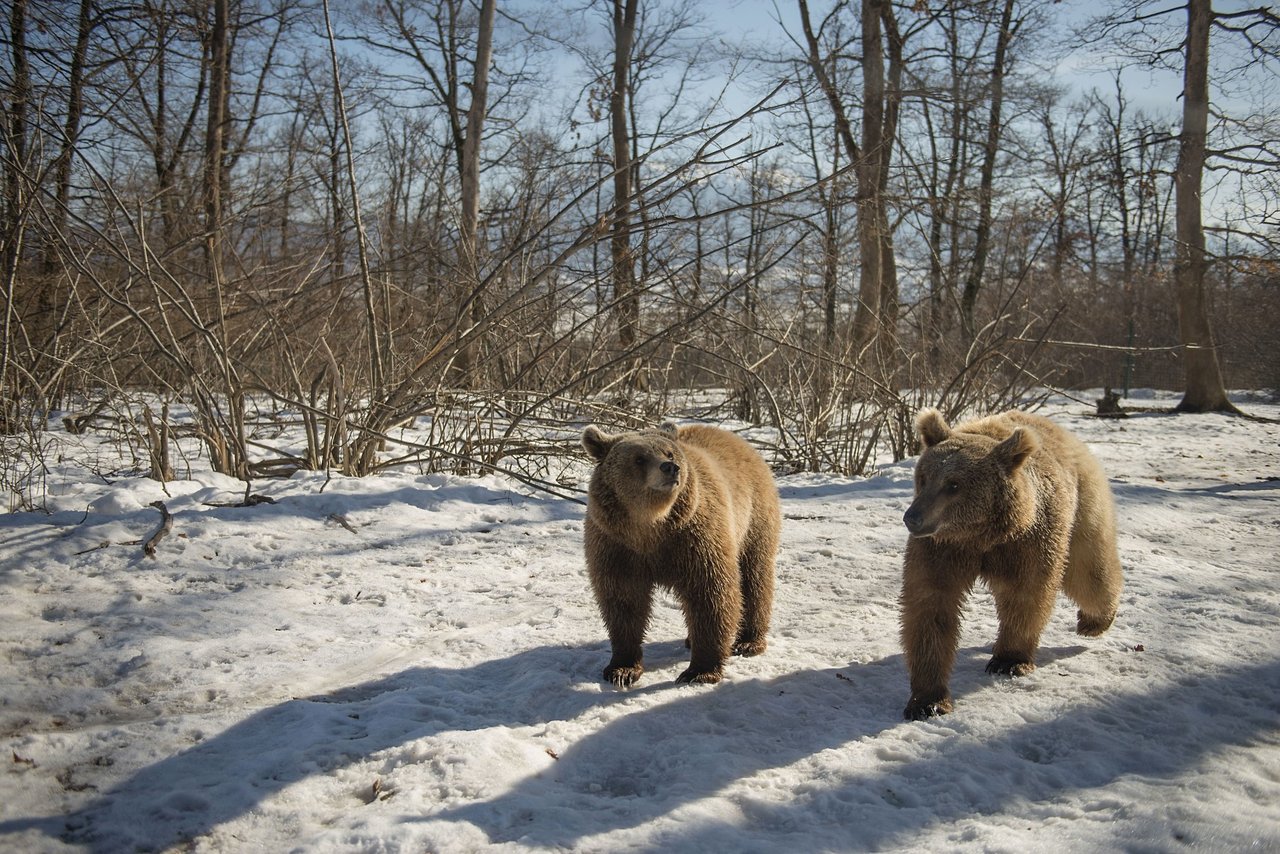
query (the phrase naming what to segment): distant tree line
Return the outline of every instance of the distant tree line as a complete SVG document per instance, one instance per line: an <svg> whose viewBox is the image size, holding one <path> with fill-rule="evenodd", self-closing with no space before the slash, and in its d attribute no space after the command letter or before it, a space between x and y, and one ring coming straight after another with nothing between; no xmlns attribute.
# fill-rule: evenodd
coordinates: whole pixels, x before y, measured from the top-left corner
<svg viewBox="0 0 1280 854"><path fill-rule="evenodd" d="M736 7L686 0L374 0L333 5L326 0L12 0L0 28L0 313L0 434L30 436L60 412L70 430L127 421L154 476L171 475L169 435L182 423L219 471L245 479L307 467L363 474L408 457L454 471L504 466L541 479L555 446L534 438L589 418L636 424L675 411L769 427L778 465L859 473L880 453L911 454L910 415L925 401L949 413L1009 404L1033 388L1180 385L1185 410L1229 409L1225 387L1280 387L1280 180L1276 90L1280 21L1271 10L1216 11L1204 0L1173 8L1135 1L1075 24L1050 0L796 1L763 33L726 25ZM1137 109L1120 70L1137 62L1186 71L1183 95L1158 114ZM1054 72L1087 56L1111 57L1114 87L1076 94ZM264 439L262 420L284 413L304 426L305 446L283 449ZM430 438L400 442L399 428L417 418Z"/></svg>

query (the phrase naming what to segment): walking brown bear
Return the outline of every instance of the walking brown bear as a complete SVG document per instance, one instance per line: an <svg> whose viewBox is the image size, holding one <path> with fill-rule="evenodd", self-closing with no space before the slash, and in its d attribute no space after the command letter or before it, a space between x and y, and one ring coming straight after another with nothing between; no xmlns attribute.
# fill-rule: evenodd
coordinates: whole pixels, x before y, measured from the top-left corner
<svg viewBox="0 0 1280 854"><path fill-rule="evenodd" d="M1044 417L1013 411L950 427L937 410L927 409L917 415L916 426L925 447L915 469L915 499L903 518L910 535L906 550L901 597L901 633L912 690L903 715L911 720L948 713L954 708L948 684L957 649L963 603L978 578L987 582L995 601L1000 627L986 671L1019 676L1032 672L1040 637L1060 590L1078 604L1077 633L1095 637L1108 629L1116 614L1122 583L1111 492L1101 467L1080 440Z"/></svg>
<svg viewBox="0 0 1280 854"><path fill-rule="evenodd" d="M775 557L779 540L780 503L769 467L749 444L730 432L704 425L680 426L668 423L657 429L608 435L593 425L585 429L581 443L597 464L590 483L584 535L588 575L612 645L612 656L602 678L624 688L634 685L643 672L642 643L650 616L654 586L667 587L679 598L685 618L692 661L677 682L718 683L729 654L758 655L765 650L772 607Z"/></svg>

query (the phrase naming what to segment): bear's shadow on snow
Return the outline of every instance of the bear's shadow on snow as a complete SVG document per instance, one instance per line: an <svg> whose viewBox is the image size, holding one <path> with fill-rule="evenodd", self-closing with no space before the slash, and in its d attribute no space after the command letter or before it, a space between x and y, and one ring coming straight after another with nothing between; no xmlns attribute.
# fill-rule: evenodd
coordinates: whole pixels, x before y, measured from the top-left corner
<svg viewBox="0 0 1280 854"><path fill-rule="evenodd" d="M673 756L668 775L652 780L655 794L680 778L688 799L698 799L742 775L802 759L805 755L871 733L899 719L904 672L898 655L861 669L877 673L883 688L893 684L892 701L856 700L863 680L853 668L842 683L832 671L799 672L768 681L732 678L716 686L676 686L671 680L688 659L681 639L646 644L646 662L652 669L632 691L617 691L598 679L608 655L608 644L539 647L465 668L417 667L317 696L292 699L254 714L190 748L146 766L70 814L0 821L0 837L33 831L97 852L163 849L197 839L220 825L252 812L285 789L311 777L333 775L376 754L439 734L564 721L645 695L668 695L672 701L649 710L619 712L619 718L568 749L563 767L598 766L606 757L617 772L608 791L627 788L627 768L617 764L621 756L663 750L661 733L679 733L692 723L711 734L716 753L711 763L698 751ZM503 813L503 803L518 803L530 782L494 802L478 804L477 825ZM350 810L368 804L369 778L352 784ZM771 701L787 712L782 719L765 724L760 717ZM644 808L659 814L678 805L660 798ZM804 720L800 738L782 737L784 723L795 733L795 720ZM888 695L884 689L867 687L866 696ZM630 741L627 751L617 751L617 738ZM854 704L854 711L840 711L843 704Z"/></svg>
<svg viewBox="0 0 1280 854"><path fill-rule="evenodd" d="M35 830L96 852L163 848L193 840L256 809L289 786L312 777L333 775L378 753L438 734L571 721L643 694L666 702L610 712L612 720L570 744L552 744L559 759L496 796L421 816L420 821L469 822L494 841L570 847L594 835L641 825L724 790L736 781L779 769L788 776L805 774L790 767L832 748L856 751L845 778L805 786L790 804L752 804L749 830L763 841L774 828L782 845L807 821L814 797L864 803L868 792L911 792L913 778L932 783L945 774L981 778L985 801L903 806L900 794L882 803L883 820L862 822L849 830L850 845L873 848L894 843L898 835L975 813L998 812L1011 802L1051 802L1072 790L1103 786L1127 774L1175 776L1190 771L1217 747L1244 744L1273 731L1280 706L1280 661L1189 678L1152 694L1119 694L1092 705L976 740L965 728L966 709L978 709L993 679L980 671L986 648L962 648L952 687L958 702L955 717L929 723L904 723L905 671L900 654L842 668L800 670L769 679L749 678L750 664L735 660L725 681L715 686L673 686L684 652L679 640L646 647L652 670L638 689L617 692L597 681L608 644L539 647L465 668L418 667L318 696L287 701L253 715L204 742L147 766L71 814L0 822L0 835ZM918 759L890 762L864 752L876 750L876 736L901 727L920 727L952 740ZM741 827L706 819L678 825L673 843L686 850L723 848L721 835ZM1152 716L1181 723L1195 738L1143 737ZM366 808L370 781L361 776L352 786L349 810ZM1044 664L1075 655L1081 647L1042 650Z"/></svg>
<svg viewBox="0 0 1280 854"><path fill-rule="evenodd" d="M464 821L480 827L492 841L572 848L583 838L643 824L755 774L788 767L820 752L867 739L899 726L912 726L902 719L908 691L904 656L896 654L868 663L833 669L800 670L767 680L737 678L731 662L727 679L716 686L671 687L670 702L624 714L571 746L547 772L530 777L502 796L423 817L423 821ZM959 709L997 682L1009 680L984 673L990 645L960 647L951 687ZM1087 651L1085 646L1041 647L1038 661L1048 666ZM708 837L705 850L720 848Z"/></svg>
<svg viewBox="0 0 1280 854"><path fill-rule="evenodd" d="M197 838L221 824L251 812L269 798L304 779L337 772L378 752L444 732L531 725L556 720L570 720L589 709L621 701L626 695L587 688L608 656L607 643L580 647L542 646L465 668L418 667L318 696L292 699L261 711L186 750L151 764L70 814L0 821L0 836L34 830L102 854L124 850L159 850ZM357 791L353 786L351 806L358 809L369 780Z"/></svg>
<svg viewBox="0 0 1280 854"><path fill-rule="evenodd" d="M1133 775L1177 781L1195 773L1208 757L1225 747L1246 748L1273 740L1280 714L1280 661L1272 660L1206 675L1193 673L1154 692L1115 694L1095 705L1066 710L1051 719L1030 721L981 739L965 732L916 761L899 764L879 763L873 774L850 772L844 779L819 792L809 791L788 803L754 805L748 835L753 839L767 838L768 829L777 829L783 841L796 826L803 826L817 797L828 803L866 803L868 795L882 797L881 805L848 812L862 821L841 827L841 846L857 850L911 847L914 833L977 815L1009 813L1033 815L1038 804L1051 809L1073 794L1104 787ZM731 822L707 821L670 841L682 850L712 850L734 830ZM911 796L913 783L920 782L925 791L935 791L938 779L976 783L967 796L937 803ZM1153 847L1181 848L1176 827L1164 822L1151 828ZM1275 829L1258 828L1263 837L1280 842ZM963 705L954 714L964 715Z"/></svg>
<svg viewBox="0 0 1280 854"><path fill-rule="evenodd" d="M1066 710L1050 720L1033 720L986 737L970 729L963 716L981 701L958 696L956 716L921 723L901 721L903 678L901 655L883 660L847 669L798 672L767 681L750 680L675 694L672 702L621 716L567 749L549 772L532 776L498 797L422 817L421 821L465 821L482 829L493 843L572 848L589 837L640 825L721 791L735 781L775 768L790 776L805 774L788 767L828 748L854 749L848 773L833 782L825 770L821 784L806 783L789 803L752 801L748 789L736 803L750 806L746 814L718 821L707 810L660 833L662 848L693 851L732 849L738 839L764 850L773 832L781 849L795 843L797 829L811 825L816 803L837 826L816 831L852 850L910 846L912 835L935 825L1013 809L1026 814L1029 804L1053 805L1072 793L1103 787L1132 774L1174 779L1189 773L1220 747L1249 745L1274 733L1280 702L1280 660L1205 676L1195 675L1151 693L1116 694L1090 706ZM918 759L891 761L876 755L876 736L900 727L926 727L949 740ZM915 790L933 791L946 779L971 781L970 795L933 803ZM718 733L710 742L691 750L681 734L700 736L710 730ZM957 679L952 688L989 684L993 677ZM1048 651L1047 663L1075 653L1075 647ZM798 716L785 700L788 695L805 698ZM850 822L841 826L831 812L845 808ZM1173 727L1151 733L1153 716ZM961 650L960 667L979 650ZM763 781L766 790L781 783Z"/></svg>
<svg viewBox="0 0 1280 854"><path fill-rule="evenodd" d="M842 668L803 670L768 679L747 679L730 664L727 679L714 686L677 686L664 682L670 701L623 714L568 747L547 771L528 777L504 794L421 817L421 821L462 821L480 827L492 842L574 849L585 838L643 824L716 793L740 779L799 763L812 755L881 733L901 722L906 686L902 655L894 655L874 662ZM723 850L723 844L708 841L706 850Z"/></svg>

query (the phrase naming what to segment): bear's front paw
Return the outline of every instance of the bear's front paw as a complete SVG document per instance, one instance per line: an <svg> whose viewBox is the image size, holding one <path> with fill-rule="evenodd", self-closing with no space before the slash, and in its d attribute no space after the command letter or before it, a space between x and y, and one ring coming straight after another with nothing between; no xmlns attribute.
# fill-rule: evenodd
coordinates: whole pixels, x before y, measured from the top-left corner
<svg viewBox="0 0 1280 854"><path fill-rule="evenodd" d="M762 654L767 648L767 643L764 639L754 640L747 640L743 639L736 642L733 646L732 651L734 655L747 656L756 656Z"/></svg>
<svg viewBox="0 0 1280 854"><path fill-rule="evenodd" d="M723 674L720 669L710 670L700 670L690 667L680 674L675 681L679 684L714 684L720 682Z"/></svg>
<svg viewBox="0 0 1280 854"><path fill-rule="evenodd" d="M936 699L923 699L912 696L904 710L904 719L916 721L924 720L930 717L944 715L953 711L953 702L948 694Z"/></svg>
<svg viewBox="0 0 1280 854"><path fill-rule="evenodd" d="M1036 665L1032 662L1020 659L1006 658L994 655L986 665L986 673L1010 675L1016 677L1029 675L1036 669Z"/></svg>
<svg viewBox="0 0 1280 854"><path fill-rule="evenodd" d="M627 666L608 666L603 673L604 680L612 683L621 689L629 688L637 682L644 671L643 664L638 663Z"/></svg>

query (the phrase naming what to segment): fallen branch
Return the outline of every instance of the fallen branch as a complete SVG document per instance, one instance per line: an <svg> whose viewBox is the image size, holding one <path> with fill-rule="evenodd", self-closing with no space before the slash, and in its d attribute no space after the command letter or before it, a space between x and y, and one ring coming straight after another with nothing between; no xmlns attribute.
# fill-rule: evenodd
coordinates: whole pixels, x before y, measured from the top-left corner
<svg viewBox="0 0 1280 854"><path fill-rule="evenodd" d="M331 521L339 525L354 534L358 534L358 532L342 514L336 512L329 514L326 521Z"/></svg>
<svg viewBox="0 0 1280 854"><path fill-rule="evenodd" d="M154 507L160 511L162 516L160 526L143 544L144 554L154 559L157 545L162 538L171 532L172 524L172 515L163 502L158 500L151 502L150 506Z"/></svg>
<svg viewBox="0 0 1280 854"><path fill-rule="evenodd" d="M261 504L275 504L276 502L274 498L255 493L247 496L244 500L237 502L203 502L204 506L224 508L233 508L252 507Z"/></svg>

